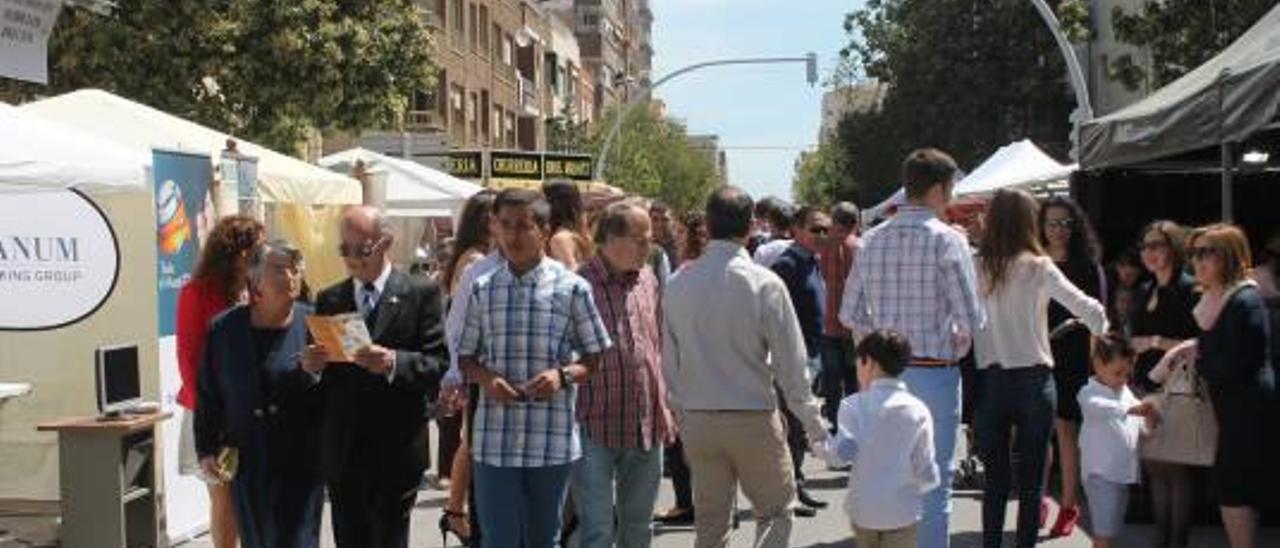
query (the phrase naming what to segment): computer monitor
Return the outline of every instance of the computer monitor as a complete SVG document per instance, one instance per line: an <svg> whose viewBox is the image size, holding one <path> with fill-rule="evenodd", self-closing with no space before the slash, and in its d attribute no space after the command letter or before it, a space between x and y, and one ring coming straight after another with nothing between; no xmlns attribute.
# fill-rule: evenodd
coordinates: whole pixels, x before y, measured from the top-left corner
<svg viewBox="0 0 1280 548"><path fill-rule="evenodd" d="M109 415L119 414L130 409L141 401L138 345L120 345L100 348L96 351L96 371L98 407L101 413Z"/></svg>

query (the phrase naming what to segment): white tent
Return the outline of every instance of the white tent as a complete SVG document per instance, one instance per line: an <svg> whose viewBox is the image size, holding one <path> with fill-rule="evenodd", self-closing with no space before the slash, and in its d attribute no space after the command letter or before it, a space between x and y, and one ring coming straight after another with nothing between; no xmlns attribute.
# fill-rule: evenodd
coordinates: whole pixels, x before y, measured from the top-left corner
<svg viewBox="0 0 1280 548"><path fill-rule="evenodd" d="M100 190L126 190L144 193L147 189L145 166L151 162L149 157L57 123L48 121L6 104L0 103L0 149L0 192L74 188Z"/></svg>
<svg viewBox="0 0 1280 548"><path fill-rule="evenodd" d="M388 156L362 148L354 148L319 159L320 165L342 173L350 173L357 161L363 161L370 170L381 170L386 172L386 204L390 215L397 216L402 215L428 217L454 217L468 198L480 191L482 187L412 161Z"/></svg>
<svg viewBox="0 0 1280 548"><path fill-rule="evenodd" d="M231 136L136 102L96 89L85 89L22 105L21 109L47 119L71 126L146 155L149 166L151 150L155 148L179 150L207 154L213 159L218 159ZM258 159L259 192L264 203L325 204L357 204L361 202L361 188L358 181L246 141L236 139L238 152Z"/></svg>
<svg viewBox="0 0 1280 548"><path fill-rule="evenodd" d="M1019 187L1035 190L1046 185L1066 180L1078 168L1075 164L1065 165L1058 162L1045 153L1029 140L1024 139L1002 147L978 167L964 177L956 186L955 196L965 196L990 193L1002 188Z"/></svg>

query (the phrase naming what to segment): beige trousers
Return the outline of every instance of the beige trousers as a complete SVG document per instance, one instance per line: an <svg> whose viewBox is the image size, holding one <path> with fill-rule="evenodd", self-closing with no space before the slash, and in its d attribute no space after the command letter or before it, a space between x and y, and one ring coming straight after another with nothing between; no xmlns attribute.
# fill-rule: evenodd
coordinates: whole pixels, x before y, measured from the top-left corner
<svg viewBox="0 0 1280 548"><path fill-rule="evenodd" d="M707 412L689 411L685 416L680 432L691 471L695 513L696 548L722 548L727 547L732 514L739 484L752 506L757 522L754 546L758 548L786 548L789 544L792 522L791 504L796 490L791 461L782 424L776 411L745 411Z"/></svg>
<svg viewBox="0 0 1280 548"><path fill-rule="evenodd" d="M861 548L917 548L917 525L913 524L907 527L893 530L873 530L861 528L855 524L854 528L856 537L856 547Z"/></svg>

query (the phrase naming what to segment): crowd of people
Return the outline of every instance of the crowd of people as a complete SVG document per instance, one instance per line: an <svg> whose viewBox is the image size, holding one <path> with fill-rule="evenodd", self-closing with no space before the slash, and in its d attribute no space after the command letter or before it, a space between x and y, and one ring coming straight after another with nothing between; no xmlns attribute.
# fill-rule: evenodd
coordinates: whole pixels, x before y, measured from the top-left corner
<svg viewBox="0 0 1280 548"><path fill-rule="evenodd" d="M1033 546L1048 523L1050 469L1060 470L1059 511L1049 535L1072 535L1085 498L1094 545L1107 547L1123 530L1133 483L1148 483L1159 548L1185 548L1197 478L1206 470L1232 547L1251 548L1268 487L1266 418L1277 410L1270 354L1275 261L1255 270L1243 231L1225 223L1188 230L1165 220L1144 229L1137 249L1109 266L1082 210L1065 197L1039 202L1022 190L999 190L978 222L953 226L945 216L959 169L941 150L921 149L905 158L902 174L907 202L887 221L863 231L856 206L796 207L772 197L756 202L739 188L720 187L695 211L679 213L661 203L631 197L589 212L572 182L548 182L541 190L480 191L465 204L449 254L431 276L403 273L388 258L394 235L377 208L352 208L341 218L339 251L350 277L310 298L302 289L302 254L248 217L227 217L217 224L179 301L178 351L184 384L183 470L208 482L215 547L316 547L326 495L338 547L407 547L410 515L431 456L427 427L434 419L439 433L435 478L450 492L439 526L444 539L490 548L608 547L649 547L656 524L692 524L698 548L727 546L740 487L756 516L755 546L788 546L795 516L811 516L828 505L806 489L802 466L807 453L850 476L843 510L860 547L948 547L957 440L966 419L985 472L982 519L984 547L1001 547L1008 496L1018 499L1016 546ZM348 357L334 356L308 334L307 317L359 313L374 343ZM654 513L662 476L670 476L676 505Z"/></svg>

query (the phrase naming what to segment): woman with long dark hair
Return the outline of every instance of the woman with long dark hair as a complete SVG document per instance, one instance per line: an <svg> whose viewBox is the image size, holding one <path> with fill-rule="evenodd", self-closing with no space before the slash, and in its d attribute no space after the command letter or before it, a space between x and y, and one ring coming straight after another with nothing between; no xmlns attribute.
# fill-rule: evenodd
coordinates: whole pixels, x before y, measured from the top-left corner
<svg viewBox="0 0 1280 548"><path fill-rule="evenodd" d="M681 224L682 229L680 241L680 266L697 259L704 253L709 240L705 223L705 217L702 211L693 210L688 212L682 217Z"/></svg>
<svg viewBox="0 0 1280 548"><path fill-rule="evenodd" d="M250 261L256 249L265 240L265 226L249 216L235 215L222 218L205 239L194 274L179 292L176 315L176 349L182 385L176 401L184 408L182 431L180 437L179 470L185 475L200 474L194 434L194 415L197 405L197 380L212 319L231 307L248 301L247 289ZM206 477L210 499L210 533L215 548L234 548L238 543L238 533L231 493L228 484Z"/></svg>
<svg viewBox="0 0 1280 548"><path fill-rule="evenodd" d="M587 237L587 229L582 196L574 182L563 180L553 180L545 182L541 190L550 207L550 219L549 228L551 235L547 244L547 255L560 262L570 271L574 271L592 255L591 239Z"/></svg>
<svg viewBox="0 0 1280 548"><path fill-rule="evenodd" d="M1138 354L1134 380L1139 397L1159 389L1150 373L1166 352L1183 342L1198 336L1200 331L1192 312L1201 297L1195 280L1184 271L1186 229L1172 221L1160 220L1149 224L1141 232L1139 247L1143 265L1151 275L1151 279L1141 286L1138 294L1137 307L1132 319L1133 345ZM1182 464L1144 460L1150 488L1158 547L1184 548L1188 545L1193 504L1192 467Z"/></svg>
<svg viewBox="0 0 1280 548"><path fill-rule="evenodd" d="M1076 396L1087 383L1090 375L1090 342L1088 333L1082 330L1069 330L1050 342L1055 364L1053 370L1057 396L1055 426L1062 482L1060 509L1050 533L1051 538L1071 535L1079 518L1078 495L1081 486L1078 438L1082 415ZM1040 243L1058 268L1072 284L1094 299L1105 303L1105 274L1101 265L1101 251L1096 234L1080 206L1069 198L1055 197L1043 202L1039 213ZM1048 320L1051 329L1063 325L1075 317L1065 308L1056 302L1049 305ZM1047 519L1047 498L1042 506L1041 519ZM1050 453L1046 470L1052 467L1052 451Z"/></svg>
<svg viewBox="0 0 1280 548"><path fill-rule="evenodd" d="M467 390L459 385L452 388L442 388L441 408L445 412L437 419L440 435L438 460L442 479L448 479L449 498L439 525L442 533L446 535L451 532L467 546L473 538L467 506L471 477L471 462L468 439L469 422ZM459 217L458 230L454 240L454 252L441 271L441 283L446 295L450 296L450 308L459 306L460 299L466 299L462 280L468 269L485 258L494 249L490 227L496 193L484 189L467 200ZM451 469L449 474L445 474L446 467ZM456 362L451 369L457 371Z"/></svg>
<svg viewBox="0 0 1280 548"><path fill-rule="evenodd" d="M1043 249L1037 233L1037 202L1022 190L1002 190L995 193L986 217L986 233L979 251L981 297L989 319L987 327L977 334L976 354L982 389L975 420L980 453L986 467L987 482L983 500L983 537L986 548L1000 548L1011 479L1016 472L1019 506L1016 547L1034 547L1038 537L1044 465L1056 407L1053 354L1049 342L1046 310L1050 300L1061 304L1096 334L1107 331L1106 308L1072 284Z"/></svg>

